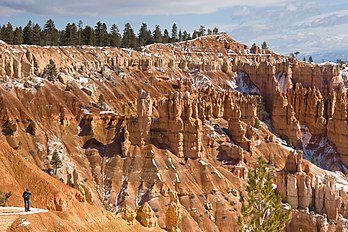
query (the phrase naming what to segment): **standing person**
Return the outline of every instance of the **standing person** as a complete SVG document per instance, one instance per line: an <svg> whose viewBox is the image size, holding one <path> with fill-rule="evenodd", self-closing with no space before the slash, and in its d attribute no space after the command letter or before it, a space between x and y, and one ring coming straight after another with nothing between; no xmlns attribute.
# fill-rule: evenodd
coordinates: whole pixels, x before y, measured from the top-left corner
<svg viewBox="0 0 348 232"><path fill-rule="evenodd" d="M30 210L30 199L31 193L27 187L25 191L24 191L22 196L23 196L25 207L25 212L31 211Z"/></svg>

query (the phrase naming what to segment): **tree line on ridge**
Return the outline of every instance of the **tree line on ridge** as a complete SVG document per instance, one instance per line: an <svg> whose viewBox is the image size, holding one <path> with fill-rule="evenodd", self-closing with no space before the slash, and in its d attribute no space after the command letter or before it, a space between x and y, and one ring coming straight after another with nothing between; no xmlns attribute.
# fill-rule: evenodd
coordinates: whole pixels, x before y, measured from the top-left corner
<svg viewBox="0 0 348 232"><path fill-rule="evenodd" d="M141 24L138 34L135 33L130 23L125 24L122 35L117 24L112 24L109 31L106 23L98 21L94 27L88 26L89 25L83 26L83 22L80 20L77 24L73 23L68 23L63 31L57 29L53 20L49 18L42 29L39 24L35 24L30 20L23 28L20 26L14 28L10 22L0 27L0 39L9 44L18 45L25 44L29 45L50 46L71 46L84 45L99 46L103 47L108 46L112 47L133 48L137 49L143 46L155 43L172 43L190 40L205 35L218 34L218 28L208 29L201 25L199 29L189 33L185 30L181 31L174 22L170 32L166 29L162 30L158 24L152 32L145 22Z"/></svg>

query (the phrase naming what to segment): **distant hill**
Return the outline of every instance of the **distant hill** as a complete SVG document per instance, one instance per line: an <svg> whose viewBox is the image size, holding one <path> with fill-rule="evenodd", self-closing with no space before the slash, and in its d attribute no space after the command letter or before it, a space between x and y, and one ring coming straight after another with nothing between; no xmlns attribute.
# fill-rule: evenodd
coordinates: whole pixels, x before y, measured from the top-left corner
<svg viewBox="0 0 348 232"><path fill-rule="evenodd" d="M338 59L340 59L346 62L348 62L348 50L341 50L337 51L324 51L315 53L307 54L301 54L299 55L299 59L303 60L303 57L306 57L307 61L309 56L312 56L314 61L320 63L324 61L335 61Z"/></svg>

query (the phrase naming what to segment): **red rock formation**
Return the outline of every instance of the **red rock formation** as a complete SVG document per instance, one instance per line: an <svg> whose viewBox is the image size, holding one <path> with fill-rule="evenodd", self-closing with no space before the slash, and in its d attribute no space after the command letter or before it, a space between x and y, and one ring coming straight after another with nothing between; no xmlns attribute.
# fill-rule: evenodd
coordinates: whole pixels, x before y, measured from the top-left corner
<svg viewBox="0 0 348 232"><path fill-rule="evenodd" d="M329 178L324 180L308 167L302 167L304 162L301 155L287 155L289 148L284 148L275 132L299 148L303 147L303 136L300 126L305 125L313 136L328 138L329 142L335 146L345 164L348 153L346 138L348 133L346 107L347 97L344 90L337 91L340 82L337 66L310 64L254 47L250 50L247 46L234 41L225 34L201 37L191 41L166 45L158 44L144 47L141 51L114 48L74 47L49 47L0 45L0 119L1 131L0 142L5 151L0 151L0 160L5 168L1 174L0 188L14 192L13 199L19 200L23 185L31 186L41 181L42 188L34 189L35 195L41 195L32 202L53 211L58 210L64 211L64 216L54 214L50 220L56 221L76 230L92 225L90 230L99 230L107 222L118 221L102 210L121 213L127 222L133 224L135 209L140 205L150 205L151 222L144 222L145 214L140 217L144 225L156 225L173 230L210 231L226 231L237 230L237 220L239 208L239 198L236 192L244 190L247 169L251 167L259 155L271 160L272 153L277 167L282 167L287 159L285 170L277 174L278 193L296 209L309 209L319 214L327 214L328 219L337 222L335 226L322 216L296 211L294 215L304 220L293 220L289 226L291 230L320 228L339 231L344 222L336 217L342 212L341 202L348 201L345 192L335 189L335 181ZM51 155L54 149L58 150L64 164L55 177L48 177L41 169L49 171ZM59 71L56 81L47 81L45 69L51 58ZM28 167L33 170L34 183L29 182L20 171ZM178 191L178 200L167 207L169 191ZM266 114L267 110L272 129L256 118ZM39 231L57 229L48 226L37 220ZM135 231L144 228L136 222L132 227ZM127 224L117 231L129 231ZM181 206L181 224L178 210ZM84 212L79 212L79 207L83 207ZM66 185L55 179L62 179ZM90 216L84 213L91 210ZM74 221L64 220L73 217Z"/></svg>

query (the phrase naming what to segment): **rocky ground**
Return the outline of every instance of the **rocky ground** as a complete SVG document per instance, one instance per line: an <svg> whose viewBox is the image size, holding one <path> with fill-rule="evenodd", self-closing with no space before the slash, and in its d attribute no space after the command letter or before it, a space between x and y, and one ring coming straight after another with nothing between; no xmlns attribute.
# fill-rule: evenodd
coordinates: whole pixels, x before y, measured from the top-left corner
<svg viewBox="0 0 348 232"><path fill-rule="evenodd" d="M128 231L132 230L209 231L238 231L237 220L240 209L239 196L245 189L247 170L254 167L259 156L274 162L278 170L276 180L278 193L295 209L293 219L287 229L293 231L346 231L347 182L346 177L348 160L347 93L347 71L335 64L319 64L302 62L254 46L250 48L233 40L225 34L203 37L182 43L149 45L138 51L126 49L88 47L49 47L0 45L0 124L2 128L0 139L0 190L13 192L9 206L21 206L21 193L27 186L32 192L32 206L50 210L45 214L27 217L30 231ZM63 164L55 176L49 161L56 150ZM47 68L50 60L55 62L58 77L50 76ZM18 221L11 226L10 231L25 230Z"/></svg>

